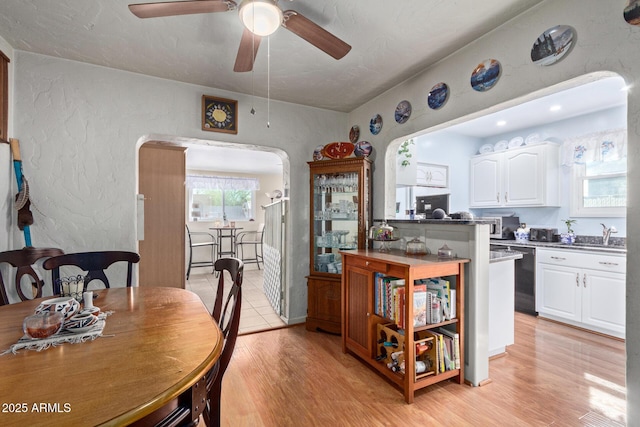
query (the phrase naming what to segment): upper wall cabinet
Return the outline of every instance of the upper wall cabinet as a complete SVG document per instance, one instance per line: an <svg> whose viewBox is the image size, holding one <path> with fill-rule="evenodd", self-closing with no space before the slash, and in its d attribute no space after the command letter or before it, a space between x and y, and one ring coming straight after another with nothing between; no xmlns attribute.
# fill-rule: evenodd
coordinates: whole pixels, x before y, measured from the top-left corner
<svg viewBox="0 0 640 427"><path fill-rule="evenodd" d="M554 206L559 206L559 146L550 142L536 145L510 149L500 152L475 156L470 161L470 208L476 208Z"/></svg>
<svg viewBox="0 0 640 427"><path fill-rule="evenodd" d="M448 167L449 166L423 163L417 162L416 185L421 186L444 188L448 187Z"/></svg>

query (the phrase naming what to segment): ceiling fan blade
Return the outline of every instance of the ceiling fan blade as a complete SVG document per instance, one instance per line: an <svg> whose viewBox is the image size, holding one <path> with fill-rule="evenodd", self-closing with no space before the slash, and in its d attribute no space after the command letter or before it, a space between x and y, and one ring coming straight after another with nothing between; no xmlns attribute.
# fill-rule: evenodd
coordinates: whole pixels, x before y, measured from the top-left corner
<svg viewBox="0 0 640 427"><path fill-rule="evenodd" d="M252 70L255 59L261 39L261 37L254 34L245 27L241 40L234 67L234 72L246 72Z"/></svg>
<svg viewBox="0 0 640 427"><path fill-rule="evenodd" d="M196 0L194 1L178 1L155 3L131 4L128 6L131 12L136 16L140 18L146 18L205 13L220 12L224 12L235 9L237 5L233 0Z"/></svg>
<svg viewBox="0 0 640 427"><path fill-rule="evenodd" d="M292 32L336 59L341 59L351 50L351 46L319 26L299 13L292 10L288 10L283 13L284 19L282 26L286 28Z"/></svg>

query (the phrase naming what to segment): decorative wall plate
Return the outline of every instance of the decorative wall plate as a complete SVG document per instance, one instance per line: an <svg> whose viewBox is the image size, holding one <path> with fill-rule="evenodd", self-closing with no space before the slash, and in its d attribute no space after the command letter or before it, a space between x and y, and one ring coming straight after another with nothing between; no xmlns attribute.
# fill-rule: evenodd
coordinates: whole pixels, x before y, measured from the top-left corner
<svg viewBox="0 0 640 427"><path fill-rule="evenodd" d="M323 156L332 159L340 159L345 158L349 156L353 153L355 148L354 144L347 142L333 142L324 146L323 151Z"/></svg>
<svg viewBox="0 0 640 427"><path fill-rule="evenodd" d="M371 118L370 123L370 132L374 135L375 135L379 134L381 130L383 125L383 121L381 116L378 113Z"/></svg>
<svg viewBox="0 0 640 427"><path fill-rule="evenodd" d="M549 29L540 35L533 44L531 51L531 59L534 64L545 66L553 65L565 56L571 49L574 43L576 36L575 30L571 27L566 25L559 25Z"/></svg>
<svg viewBox="0 0 640 427"><path fill-rule="evenodd" d="M489 144L485 144L480 147L479 152L480 154L484 154L488 153L493 152L493 145Z"/></svg>
<svg viewBox="0 0 640 427"><path fill-rule="evenodd" d="M483 92L492 88L497 82L501 73L501 66L500 62L494 59L488 59L477 65L475 69L473 70L470 81L472 88L477 91Z"/></svg>
<svg viewBox="0 0 640 427"><path fill-rule="evenodd" d="M409 101L403 99L397 106L395 110L395 115L394 115L396 123L402 124L406 122L411 117L412 107Z"/></svg>
<svg viewBox="0 0 640 427"><path fill-rule="evenodd" d="M623 14L624 18L629 24L634 25L640 25L640 0L629 0L627 5L624 10Z"/></svg>
<svg viewBox="0 0 640 427"><path fill-rule="evenodd" d="M360 131L359 126L355 125L353 126L352 126L350 131L349 134L349 140L353 143L355 144L358 140L360 135Z"/></svg>
<svg viewBox="0 0 640 427"><path fill-rule="evenodd" d="M432 109L438 109L442 107L448 99L449 91L448 84L441 82L432 87L428 95L428 106Z"/></svg>
<svg viewBox="0 0 640 427"><path fill-rule="evenodd" d="M357 157L369 157L372 151L372 145L367 141L360 141L355 144L355 148L354 153Z"/></svg>

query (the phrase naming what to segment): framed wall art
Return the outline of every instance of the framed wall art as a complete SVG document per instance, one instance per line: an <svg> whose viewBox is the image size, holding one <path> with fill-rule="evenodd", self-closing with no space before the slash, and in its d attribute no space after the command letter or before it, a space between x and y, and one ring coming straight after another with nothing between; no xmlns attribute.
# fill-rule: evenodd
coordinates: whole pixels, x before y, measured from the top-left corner
<svg viewBox="0 0 640 427"><path fill-rule="evenodd" d="M237 101L208 95L202 95L202 130L209 131L226 133L237 134L238 130L237 115Z"/></svg>

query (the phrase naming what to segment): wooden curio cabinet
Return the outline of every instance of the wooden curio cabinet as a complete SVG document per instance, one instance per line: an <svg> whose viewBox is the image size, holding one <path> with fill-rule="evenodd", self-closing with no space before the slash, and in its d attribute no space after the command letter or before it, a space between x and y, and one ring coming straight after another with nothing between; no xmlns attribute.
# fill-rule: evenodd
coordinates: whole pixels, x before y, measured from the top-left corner
<svg viewBox="0 0 640 427"><path fill-rule="evenodd" d="M308 309L306 323L307 330L322 331L341 334L341 282L342 264L340 250L363 249L367 247L367 231L371 221L371 161L366 158L346 158L347 159L313 161L308 163L310 167L310 272L308 278Z"/></svg>

